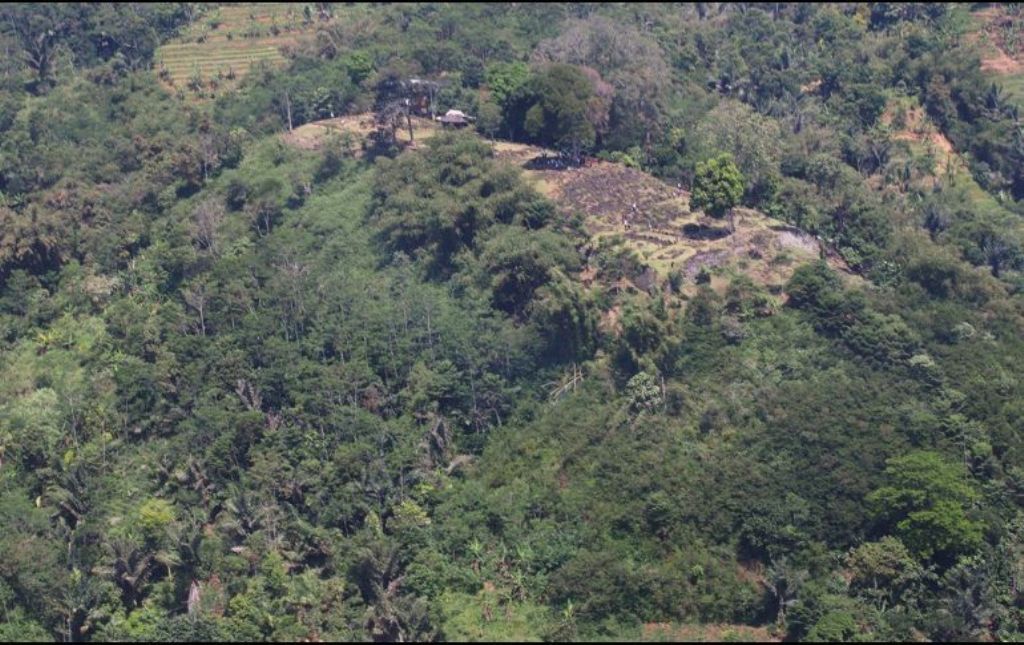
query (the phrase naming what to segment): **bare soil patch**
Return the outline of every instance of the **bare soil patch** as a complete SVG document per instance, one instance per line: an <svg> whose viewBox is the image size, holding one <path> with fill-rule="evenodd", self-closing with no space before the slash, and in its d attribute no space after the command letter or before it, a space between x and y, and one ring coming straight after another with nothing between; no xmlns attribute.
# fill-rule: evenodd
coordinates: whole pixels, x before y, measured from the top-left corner
<svg viewBox="0 0 1024 645"><path fill-rule="evenodd" d="M973 34L972 40L981 46L982 51L981 70L998 75L1016 75L1024 73L1024 39L1020 36L1024 30L1021 16L1012 15L1005 7L998 5L984 8L973 12L974 18L982 24L980 32Z"/></svg>
<svg viewBox="0 0 1024 645"><path fill-rule="evenodd" d="M903 127L892 135L894 139L931 147L936 161L935 173L940 174L945 172L949 164L957 162L958 156L951 142L935 125L929 118L921 106L914 106L905 111L905 117ZM882 116L882 122L887 125L893 125L894 109L888 109Z"/></svg>
<svg viewBox="0 0 1024 645"><path fill-rule="evenodd" d="M1024 69L1024 63L1017 59L1010 57L1005 51L997 48L997 55L982 59L981 64L981 71L1003 75L1020 74Z"/></svg>
<svg viewBox="0 0 1024 645"><path fill-rule="evenodd" d="M365 113L310 122L280 135L285 143L305 150L318 150L334 136L350 135L350 146L353 154L361 154L363 144L368 142L368 136L376 130L373 114ZM398 141L403 144L417 143L435 136L440 128L428 119L419 117L413 117L413 138L410 142L409 131L404 127L397 132Z"/></svg>

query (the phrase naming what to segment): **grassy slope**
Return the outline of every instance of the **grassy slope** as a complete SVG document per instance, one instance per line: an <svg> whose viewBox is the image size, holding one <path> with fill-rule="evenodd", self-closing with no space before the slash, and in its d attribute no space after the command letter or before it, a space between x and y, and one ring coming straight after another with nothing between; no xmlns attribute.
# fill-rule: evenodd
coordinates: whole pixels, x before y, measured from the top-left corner
<svg viewBox="0 0 1024 645"><path fill-rule="evenodd" d="M952 145L930 119L915 97L899 97L891 100L882 119L883 124L893 128L893 139L907 142L912 155L919 157L931 156L935 163L933 172L920 177L916 180L921 187L928 188L935 179L945 182L949 187L962 191L969 201L978 208L986 211L1003 213L1008 216L1013 216L995 197L980 186L972 175L966 159L954 149ZM901 106L908 116L903 128L892 127L892 115L897 106Z"/></svg>
<svg viewBox="0 0 1024 645"><path fill-rule="evenodd" d="M1019 30L1024 32L1024 24L1017 24L1021 18L1011 18L1013 25L1005 34L993 24L1008 17L1003 7L993 6L972 12L970 17L972 26L982 55L982 68L987 72L994 82L998 83L1012 100L1024 106L1024 52L1016 51L1007 51L997 45L997 41L1001 41L1010 33Z"/></svg>

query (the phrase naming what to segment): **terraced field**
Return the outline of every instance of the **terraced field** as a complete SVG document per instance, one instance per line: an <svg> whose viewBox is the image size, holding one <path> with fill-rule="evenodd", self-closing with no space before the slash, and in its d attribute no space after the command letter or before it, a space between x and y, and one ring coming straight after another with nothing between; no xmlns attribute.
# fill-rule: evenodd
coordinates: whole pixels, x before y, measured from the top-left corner
<svg viewBox="0 0 1024 645"><path fill-rule="evenodd" d="M585 228L596 244L601 238L621 238L653 272L654 282L662 282L670 273L679 272L684 278L683 294L694 295L697 275L708 270L713 288L723 290L733 275L744 274L778 292L797 266L820 257L819 243L814 237L754 210L737 208L732 219L715 220L690 209L688 192L645 173L616 163L592 160L583 167L558 169L539 164L538 159L550 158L551 152L537 147L499 141L495 146L497 156L522 167L540 190L553 200L565 215L582 214ZM852 275L842 259L830 252L827 259L831 266L846 275Z"/></svg>
<svg viewBox="0 0 1024 645"><path fill-rule="evenodd" d="M233 87L257 65L282 66L286 60L281 51L282 46L294 44L302 37L312 34L318 25L323 23L314 12L308 21L304 14L304 3L245 3L237 5L221 6L200 16L182 36L158 49L156 56L156 71L169 88L190 90L202 97Z"/></svg>

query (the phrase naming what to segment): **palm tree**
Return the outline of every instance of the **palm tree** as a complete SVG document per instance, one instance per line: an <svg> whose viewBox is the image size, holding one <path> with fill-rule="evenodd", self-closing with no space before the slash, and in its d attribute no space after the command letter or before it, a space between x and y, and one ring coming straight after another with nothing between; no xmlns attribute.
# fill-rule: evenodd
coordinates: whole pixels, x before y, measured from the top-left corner
<svg viewBox="0 0 1024 645"><path fill-rule="evenodd" d="M375 642L420 642L433 640L436 636L436 631L430 624L427 604L423 599L407 595L397 595L397 586L395 592L382 599L371 608L366 625Z"/></svg>
<svg viewBox="0 0 1024 645"><path fill-rule="evenodd" d="M60 483L51 482L46 487L44 496L56 509L52 517L67 527L69 531L73 531L82 517L86 515L89 509L83 501L85 489L84 483L77 470L65 474Z"/></svg>
<svg viewBox="0 0 1024 645"><path fill-rule="evenodd" d="M199 551L203 536L204 513L197 511L189 513L179 521L169 526L167 530L168 543L172 545L176 552L177 566L184 565L189 572L195 569L200 563Z"/></svg>
<svg viewBox="0 0 1024 645"><path fill-rule="evenodd" d="M376 642L400 642L430 640L435 636L435 631L430 624L425 600L414 596L400 594L400 588L405 576L402 572L399 548L378 537L362 548L360 561L356 571L361 592L368 606L366 614L366 628Z"/></svg>
<svg viewBox="0 0 1024 645"><path fill-rule="evenodd" d="M801 588L810 575L807 570L795 568L783 557L771 565L768 569L763 583L776 603L777 610L776 621L778 625L785 626L787 609L797 603L797 597Z"/></svg>
<svg viewBox="0 0 1024 645"><path fill-rule="evenodd" d="M561 613L561 618L555 626L552 633L547 636L546 640L557 642L572 642L577 640L578 631L576 621L576 609L571 599L569 599L565 607Z"/></svg>
<svg viewBox="0 0 1024 645"><path fill-rule="evenodd" d="M220 529L236 540L241 542L261 528L259 505L258 500L242 486L232 485L229 491L228 497L224 504L224 511L218 516L217 523Z"/></svg>
<svg viewBox="0 0 1024 645"><path fill-rule="evenodd" d="M989 88L984 97L985 109L992 117L998 119L1002 112L1006 102L1006 98L1002 86L992 83Z"/></svg>
<svg viewBox="0 0 1024 645"><path fill-rule="evenodd" d="M319 570L309 569L299 575L293 576L289 579L289 586L288 593L285 599L285 603L296 610L296 614L299 622L304 625L311 626L307 624L307 613L319 605L322 594L320 589Z"/></svg>
<svg viewBox="0 0 1024 645"><path fill-rule="evenodd" d="M468 544L468 550L473 557L472 568L475 574L479 575L480 571L480 567L484 550L483 544L475 538Z"/></svg>
<svg viewBox="0 0 1024 645"><path fill-rule="evenodd" d="M54 602L58 611L64 622L64 636L68 642L76 642L84 640L97 626L109 619L109 607L103 603L106 598L105 588L109 583L84 574L76 567L69 577L67 584L62 585L60 595Z"/></svg>
<svg viewBox="0 0 1024 645"><path fill-rule="evenodd" d="M968 640L985 639L999 610L994 590L993 578L1002 579L993 569L993 563L978 555L961 561L946 574L943 581L947 591L941 605L940 611L952 619L950 633L942 634L940 638L954 640Z"/></svg>
<svg viewBox="0 0 1024 645"><path fill-rule="evenodd" d="M155 557L129 537L117 537L104 544L107 555L104 563L96 565L93 569L93 573L110 578L121 590L124 604L131 609L138 606L144 590L158 563ZM160 563L167 563L171 560L164 554Z"/></svg>

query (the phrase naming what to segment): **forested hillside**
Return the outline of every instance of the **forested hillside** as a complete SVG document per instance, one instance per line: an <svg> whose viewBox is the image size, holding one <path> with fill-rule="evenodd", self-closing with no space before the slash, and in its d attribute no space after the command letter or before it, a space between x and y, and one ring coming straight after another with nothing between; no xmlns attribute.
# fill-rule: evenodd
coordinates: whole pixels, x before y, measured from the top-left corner
<svg viewBox="0 0 1024 645"><path fill-rule="evenodd" d="M1012 75L990 61L1015 54L1020 11L982 3L410 4L313 3L268 8L210 3L0 4L0 427L0 641L369 640L1024 640L1024 127Z"/></svg>

